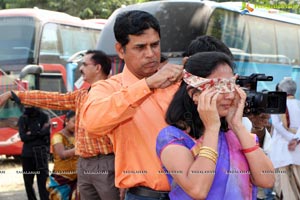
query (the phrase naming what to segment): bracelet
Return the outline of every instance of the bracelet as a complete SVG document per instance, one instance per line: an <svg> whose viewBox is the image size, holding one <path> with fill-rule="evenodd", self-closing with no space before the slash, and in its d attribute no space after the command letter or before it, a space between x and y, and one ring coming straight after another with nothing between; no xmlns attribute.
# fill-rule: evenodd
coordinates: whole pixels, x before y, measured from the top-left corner
<svg viewBox="0 0 300 200"><path fill-rule="evenodd" d="M217 150L216 152L213 148L205 146L202 146L200 149L199 154L198 152L198 157L204 157L209 159L215 163L213 164L216 164L218 156Z"/></svg>
<svg viewBox="0 0 300 200"><path fill-rule="evenodd" d="M218 158L205 153L200 153L199 152L198 157L203 157L207 158L215 163L213 164L216 164L217 159Z"/></svg>
<svg viewBox="0 0 300 200"><path fill-rule="evenodd" d="M200 149L199 154L201 151L210 152L211 154L215 154L213 155L218 156L218 152L212 148L207 146L202 146Z"/></svg>
<svg viewBox="0 0 300 200"><path fill-rule="evenodd" d="M254 151L258 149L259 147L259 145L257 144L254 146L249 148L243 149L242 150L243 153L249 153Z"/></svg>

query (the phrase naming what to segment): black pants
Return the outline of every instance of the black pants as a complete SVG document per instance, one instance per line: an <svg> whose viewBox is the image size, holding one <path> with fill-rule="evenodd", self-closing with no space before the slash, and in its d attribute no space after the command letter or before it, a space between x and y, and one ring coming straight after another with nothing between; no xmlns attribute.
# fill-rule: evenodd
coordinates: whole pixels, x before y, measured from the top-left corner
<svg viewBox="0 0 300 200"><path fill-rule="evenodd" d="M34 176L37 175L37 181L40 199L41 200L49 200L49 194L46 187L46 182L49 175L48 163L49 162L45 163L45 160L40 160L35 157L22 157L23 178L28 199L29 200L37 200L33 186Z"/></svg>

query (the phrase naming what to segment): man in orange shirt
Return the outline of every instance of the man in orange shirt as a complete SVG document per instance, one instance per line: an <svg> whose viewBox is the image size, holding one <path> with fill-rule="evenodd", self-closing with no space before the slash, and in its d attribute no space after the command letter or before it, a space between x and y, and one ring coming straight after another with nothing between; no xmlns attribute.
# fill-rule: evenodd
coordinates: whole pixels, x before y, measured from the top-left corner
<svg viewBox="0 0 300 200"><path fill-rule="evenodd" d="M114 185L114 157L112 144L109 138L105 135L101 137L90 137L83 126L82 128L79 123L80 121L79 117L81 110L81 108L86 99L88 93L88 89L81 89L73 92L69 92L65 94L55 92L35 91L17 91L7 92L1 95L0 96L0 106L4 104L9 98L19 99L24 104L39 107L57 110L72 110L76 111L75 119L75 154L79 156L77 171L78 175L78 184L81 200L100 199L104 199L115 200L120 199L119 195L119 191ZM87 51L83 59L83 63L80 68L83 78L83 80L91 84L99 80L107 79L111 69L111 62L107 55L101 51L92 50Z"/></svg>
<svg viewBox="0 0 300 200"><path fill-rule="evenodd" d="M82 109L81 121L80 122L86 129L90 135L108 135L113 143L116 159L115 164L116 182L116 186L122 188L128 188L125 199L168 199L168 192L170 189L166 175L163 172L161 164L155 153L156 139L159 131L166 126L165 117L166 110L171 100L179 85L179 81L182 77L183 66L167 64L160 68L160 27L157 19L148 13L143 11L128 11L119 15L116 19L114 27L114 31L117 42L115 47L119 57L125 61L125 66L123 72L104 81L99 81L93 84L89 93L88 98Z"/></svg>

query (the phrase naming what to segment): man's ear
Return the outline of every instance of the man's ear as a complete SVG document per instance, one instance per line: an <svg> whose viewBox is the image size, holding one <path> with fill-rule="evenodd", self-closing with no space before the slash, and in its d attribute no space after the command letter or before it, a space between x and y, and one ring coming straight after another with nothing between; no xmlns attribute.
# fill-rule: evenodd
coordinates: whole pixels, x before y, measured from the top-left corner
<svg viewBox="0 0 300 200"><path fill-rule="evenodd" d="M115 45L115 48L118 55L121 59L124 59L124 53L125 55L124 49L121 44L117 42Z"/></svg>
<svg viewBox="0 0 300 200"><path fill-rule="evenodd" d="M102 65L101 64L97 64L96 67L97 67L97 71L100 71L101 72Z"/></svg>

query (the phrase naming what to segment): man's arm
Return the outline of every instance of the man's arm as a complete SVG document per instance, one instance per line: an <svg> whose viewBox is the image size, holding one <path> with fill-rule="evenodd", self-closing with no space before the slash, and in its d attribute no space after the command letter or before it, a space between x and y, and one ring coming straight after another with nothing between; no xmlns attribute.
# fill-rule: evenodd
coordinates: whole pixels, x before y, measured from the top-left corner
<svg viewBox="0 0 300 200"><path fill-rule="evenodd" d="M41 128L40 133L41 136L50 135L50 131L51 125L50 118L47 114L43 113L42 112L42 116L45 120Z"/></svg>
<svg viewBox="0 0 300 200"><path fill-rule="evenodd" d="M281 135L288 141L290 141L295 138L295 134L294 134L290 132L286 129L284 127L280 119L280 117L277 113L277 115L271 115L272 123L272 124L277 131L277 133Z"/></svg>
<svg viewBox="0 0 300 200"><path fill-rule="evenodd" d="M37 135L36 134L32 134L30 130L28 130L27 125L28 125L26 121L24 116L21 116L19 119L18 124L19 130L19 134L22 142L27 142L35 140L37 137Z"/></svg>
<svg viewBox="0 0 300 200"><path fill-rule="evenodd" d="M0 106L5 104L7 100L12 99L15 101L19 101L23 104L29 105L33 106L47 109L62 110L75 110L76 104L76 98L80 90L79 90L72 92L65 93L51 92L34 90L32 91L10 91L0 95Z"/></svg>
<svg viewBox="0 0 300 200"><path fill-rule="evenodd" d="M88 132L92 134L99 134L104 135L110 132L114 128L122 122L132 117L136 111L136 107L138 107L152 92L146 83L145 78L125 88L121 88L119 84L120 90L118 91L114 91L115 87L110 85L105 81L99 81L94 84L89 92L88 98L82 108L82 112L80 117L80 121Z"/></svg>
<svg viewBox="0 0 300 200"><path fill-rule="evenodd" d="M0 107L4 106L7 101L12 97L11 92L12 91L8 91L0 95Z"/></svg>

